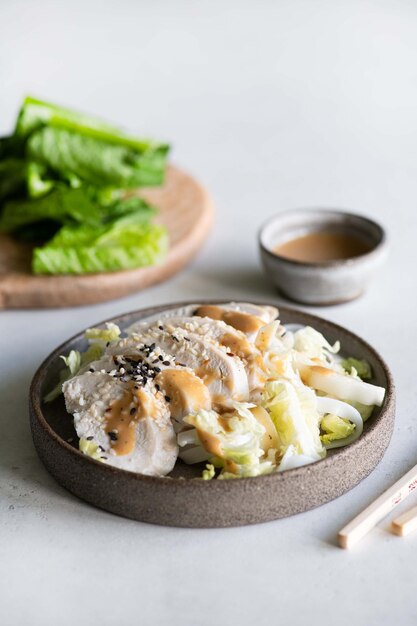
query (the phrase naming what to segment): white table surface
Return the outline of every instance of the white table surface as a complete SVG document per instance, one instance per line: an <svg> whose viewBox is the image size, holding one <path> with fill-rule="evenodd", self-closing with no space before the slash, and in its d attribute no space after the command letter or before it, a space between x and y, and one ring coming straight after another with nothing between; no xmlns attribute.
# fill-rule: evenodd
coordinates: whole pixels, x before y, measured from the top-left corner
<svg viewBox="0 0 417 626"><path fill-rule="evenodd" d="M417 623L416 581L417 534L404 540L388 533L388 518L350 553L335 547L336 531L417 461L416 311L417 215L417 4L412 1L210 1L26 2L2 0L0 8L0 132L9 132L22 96L28 92L107 117L141 133L172 140L174 161L200 178L210 190L217 206L216 227L196 262L171 281L125 299L89 307L61 310L0 312L0 420L0 623L4 625L154 625L273 624L404 625ZM314 311L359 333L380 350L394 372L398 395L397 419L392 443L379 467L354 490L330 504L292 518L257 526L220 530L191 530L160 527L133 522L99 511L70 495L49 476L38 459L30 437L27 403L29 381L39 363L54 347L75 332L102 319L143 306L191 298L267 299L281 303L260 272L255 234L262 221L283 208L315 205L348 207L378 219L387 227L391 242L391 259L367 295L354 303ZM417 493L402 508L416 504Z"/></svg>

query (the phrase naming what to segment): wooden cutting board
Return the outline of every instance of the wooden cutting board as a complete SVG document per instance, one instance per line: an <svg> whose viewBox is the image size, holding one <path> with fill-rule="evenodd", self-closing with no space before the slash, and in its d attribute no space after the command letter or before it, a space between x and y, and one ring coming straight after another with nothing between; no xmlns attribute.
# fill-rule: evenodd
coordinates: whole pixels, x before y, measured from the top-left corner
<svg viewBox="0 0 417 626"><path fill-rule="evenodd" d="M167 226L170 238L170 250L163 265L122 271L71 276L37 276L32 274L30 269L31 255L30 247L16 242L6 235L0 235L0 308L34 308L61 307L92 304L124 296L165 280L180 271L198 252L209 233L213 218L213 208L211 200L206 191L196 180L179 169L169 166L165 183L162 187L144 189L139 192L141 196L160 210L156 221Z"/></svg>

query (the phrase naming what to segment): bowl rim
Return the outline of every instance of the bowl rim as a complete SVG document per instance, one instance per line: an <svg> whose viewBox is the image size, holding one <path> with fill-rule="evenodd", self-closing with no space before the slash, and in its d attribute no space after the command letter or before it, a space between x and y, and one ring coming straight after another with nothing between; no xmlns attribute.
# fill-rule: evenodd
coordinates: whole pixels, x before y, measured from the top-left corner
<svg viewBox="0 0 417 626"><path fill-rule="evenodd" d="M298 267L323 269L355 265L365 260L378 255L387 246L387 234L385 229L382 225L371 218L362 214L340 208L322 207L295 207L297 208L283 210L264 221L258 230L258 242L262 252L266 253L270 257L278 260L282 263ZM264 244L263 236L267 228L282 217L302 213L320 214L323 218L323 225L326 224L326 216L336 215L350 217L360 220L367 225L377 229L380 234L380 239L369 251L353 257L317 262L307 262L289 258L274 252Z"/></svg>
<svg viewBox="0 0 417 626"><path fill-rule="evenodd" d="M117 468L93 459L85 455L62 438L55 431L49 424L43 414L42 407L41 387L49 367L71 343L82 338L85 328L62 343L46 357L37 369L31 381L29 393L29 406L31 412L46 435L73 457L76 462L92 464L101 469L102 473L111 477L122 476L148 484L169 485L175 484L176 488L187 488L190 482L199 489L219 489L224 482L220 480L200 480L193 478L162 476L151 476ZM358 439L348 446L339 449L333 454L311 464L281 472L275 471L269 474L252 477L245 477L239 478L239 484L255 481L261 482L285 480L285 476L290 475L294 477L300 476L319 467L324 468L334 463L335 458L342 460L351 454L351 450L358 449L363 445L373 430L388 413L395 411L395 384L389 368L385 361L378 351L362 338L344 327L319 316L291 307L283 306L278 309L289 315L293 314L307 318L306 323L316 322L330 326L333 331L347 334L349 338L361 344L366 348L379 363L387 380L387 386L384 401L376 420L371 423L364 434ZM124 318L129 318L137 314L144 316L148 311L163 310L195 304L195 300L189 300L162 304L135 310L108 318L93 325L99 326L111 321L118 320L122 323ZM198 300L202 304L224 304L231 301L230 299L210 299ZM276 306L276 303L254 300L249 301L254 304Z"/></svg>

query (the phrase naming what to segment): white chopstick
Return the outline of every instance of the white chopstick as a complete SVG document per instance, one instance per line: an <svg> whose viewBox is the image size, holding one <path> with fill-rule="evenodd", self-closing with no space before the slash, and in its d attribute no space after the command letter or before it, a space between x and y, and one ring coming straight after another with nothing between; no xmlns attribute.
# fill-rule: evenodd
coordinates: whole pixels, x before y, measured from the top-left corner
<svg viewBox="0 0 417 626"><path fill-rule="evenodd" d="M398 535L403 536L407 535L413 531L417 530L417 505L391 522L391 531Z"/></svg>
<svg viewBox="0 0 417 626"><path fill-rule="evenodd" d="M389 513L413 491L417 486L417 464L393 485L382 494L363 511L343 528L338 534L338 542L340 547L347 549L351 548L358 542L384 517Z"/></svg>

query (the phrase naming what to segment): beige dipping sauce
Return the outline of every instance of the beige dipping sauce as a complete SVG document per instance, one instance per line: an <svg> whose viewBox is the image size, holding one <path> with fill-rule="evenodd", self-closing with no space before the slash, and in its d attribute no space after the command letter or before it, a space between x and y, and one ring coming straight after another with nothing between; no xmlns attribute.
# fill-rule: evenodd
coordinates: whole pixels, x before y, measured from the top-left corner
<svg viewBox="0 0 417 626"><path fill-rule="evenodd" d="M353 235L344 233L328 231L316 231L290 240L275 247L272 252L288 259L306 263L318 263L353 258L369 252L372 246L361 239Z"/></svg>

